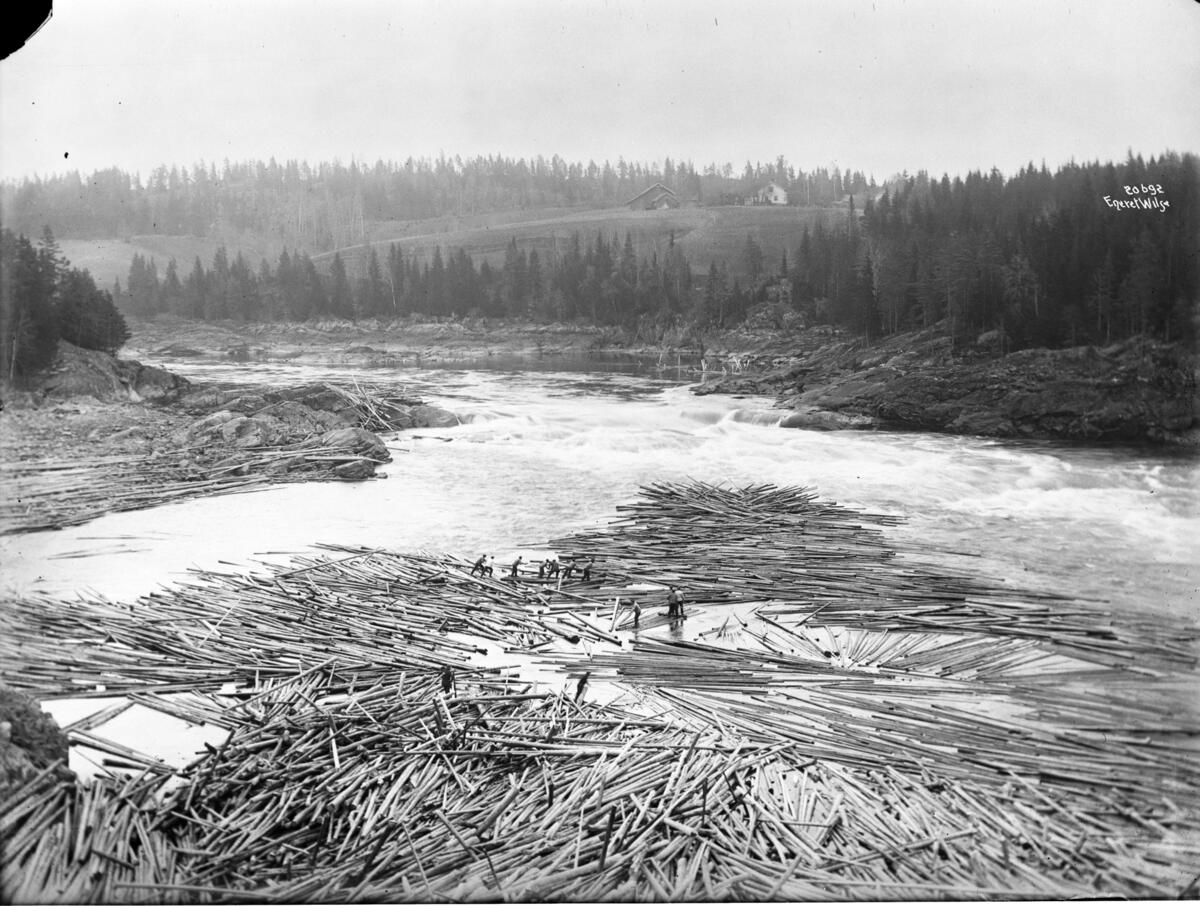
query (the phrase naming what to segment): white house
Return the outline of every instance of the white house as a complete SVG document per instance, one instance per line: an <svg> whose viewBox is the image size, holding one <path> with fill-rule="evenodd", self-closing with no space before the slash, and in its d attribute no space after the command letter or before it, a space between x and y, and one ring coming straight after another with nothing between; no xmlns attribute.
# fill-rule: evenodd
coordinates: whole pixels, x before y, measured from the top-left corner
<svg viewBox="0 0 1200 906"><path fill-rule="evenodd" d="M774 182L770 182L765 186L757 191L751 198L753 204L788 205L788 193L783 187Z"/></svg>

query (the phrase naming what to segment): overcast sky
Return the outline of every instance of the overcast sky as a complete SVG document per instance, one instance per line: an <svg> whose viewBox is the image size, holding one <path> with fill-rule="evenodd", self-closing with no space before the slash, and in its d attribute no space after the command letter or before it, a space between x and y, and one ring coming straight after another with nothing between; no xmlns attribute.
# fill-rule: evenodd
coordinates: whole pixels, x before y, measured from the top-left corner
<svg viewBox="0 0 1200 906"><path fill-rule="evenodd" d="M0 175L6 178L117 166L146 175L157 165L269 158L374 162L446 154L560 155L570 161L691 159L695 164L785 158L796 167L839 166L885 177L901 170L960 173L997 166L1007 174L1031 160L1054 167L1069 160L1121 159L1130 148L1147 156L1168 150L1200 152L1200 4L1190 0L988 2L792 0L464 0L56 0L53 18L19 53L0 64Z"/></svg>

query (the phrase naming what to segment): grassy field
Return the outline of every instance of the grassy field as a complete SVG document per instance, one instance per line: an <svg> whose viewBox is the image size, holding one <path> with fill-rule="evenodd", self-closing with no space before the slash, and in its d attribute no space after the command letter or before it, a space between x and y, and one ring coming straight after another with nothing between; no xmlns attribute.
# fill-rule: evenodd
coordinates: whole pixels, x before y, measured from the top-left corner
<svg viewBox="0 0 1200 906"><path fill-rule="evenodd" d="M841 221L847 216L845 210L836 208L755 206L751 207L723 207L706 209L712 217L704 227L688 234L682 239L683 250L695 271L706 272L711 261L726 264L733 276L743 276L742 251L749 234L762 249L765 265L772 273L777 269L783 253L787 252L789 261L793 261L805 226L811 229L820 221L830 224Z"/></svg>
<svg viewBox="0 0 1200 906"><path fill-rule="evenodd" d="M846 216L844 208L760 207L715 207L636 212L624 208L565 211L530 211L482 222L460 219L398 224L377 224L370 232L379 255L393 242L409 254L424 259L431 256L435 247L441 247L444 255L462 246L477 264L485 260L495 267L503 264L506 247L514 237L522 250L536 249L544 263L564 249L577 232L586 245L599 233L623 243L626 234L631 235L638 256L667 252L672 234L697 272L706 272L710 260L725 264L735 276L742 276L741 253L749 234L761 246L768 268L775 269L784 251L793 256L804 228L822 220L828 224ZM339 250L350 274L363 274L369 247L362 245ZM334 253L315 256L318 265L328 264Z"/></svg>
<svg viewBox="0 0 1200 906"><path fill-rule="evenodd" d="M160 280L164 278L169 260L175 258L181 281L185 279L198 255L206 269L210 268L217 249L224 244L231 262L240 251L256 272L263 257L267 257L274 269L283 246L278 242L261 236L245 236L233 238L156 235L147 235L120 239L59 240L59 247L73 267L88 270L101 288L111 290L114 279L120 278L123 288L127 282L131 263L135 253L154 260Z"/></svg>
<svg viewBox="0 0 1200 906"><path fill-rule="evenodd" d="M408 255L427 260L439 246L445 255L462 246L478 266L485 260L495 267L503 264L506 249L513 237L525 252L536 249L544 264L563 251L577 232L585 245L599 234L622 243L630 233L639 258L666 254L672 234L698 274L706 273L711 260L725 264L734 276L744 276L741 259L747 235L753 236L763 251L766 267L775 270L785 250L792 259L804 228L823 220L828 226L847 217L844 207L755 207L715 207L636 212L623 207L604 209L535 209L414 221L369 222L366 226L368 242L339 250L351 276L365 274L368 249L373 246L383 261L389 244L395 243ZM231 261L240 251L256 271L264 255L274 268L283 246L275 237L255 234L223 237L137 236L126 239L61 240L60 247L73 266L88 269L101 287L108 289L118 277L124 286L135 253L155 261L161 279L171 258L176 259L181 281L186 277L197 255L208 269L218 248L224 244ZM313 255L318 268L328 269L333 252Z"/></svg>
<svg viewBox="0 0 1200 906"><path fill-rule="evenodd" d="M372 230L378 254L382 254L393 241L408 254L424 259L432 255L435 247L441 247L444 255L460 247L465 249L477 265L485 260L495 267L503 264L506 248L514 237L522 250L537 250L543 261L551 261L556 249L563 251L574 234L578 233L585 244L601 232L609 238L616 234L623 243L626 232L630 233L640 254L647 254L656 246L665 252L672 230L678 238L706 225L710 212L701 208L642 212L633 212L624 208L606 209L529 211L524 218L477 224L448 224L440 220L433 229L418 230L422 224L406 224L405 229L391 235L381 229ZM365 267L367 251L365 245L339 250L348 268L353 274ZM332 252L313 258L319 265L330 261Z"/></svg>

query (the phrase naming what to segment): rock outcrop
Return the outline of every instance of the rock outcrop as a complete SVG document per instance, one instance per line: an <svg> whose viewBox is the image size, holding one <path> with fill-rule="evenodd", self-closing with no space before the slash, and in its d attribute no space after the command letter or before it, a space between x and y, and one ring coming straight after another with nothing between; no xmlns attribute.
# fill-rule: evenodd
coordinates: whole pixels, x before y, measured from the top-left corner
<svg viewBox="0 0 1200 906"><path fill-rule="evenodd" d="M461 423L457 415L415 399L388 397L369 404L320 382L275 390L224 390L204 387L182 398L179 407L193 414L207 413L176 433L174 441L191 446L217 445L246 452L269 451L270 459L261 463L266 472L277 477L297 472L324 471L338 479L359 480L373 476L377 464L392 461L386 445L366 424L378 431L451 426ZM219 469L257 468L234 456L218 462Z"/></svg>
<svg viewBox="0 0 1200 906"><path fill-rule="evenodd" d="M349 452L358 456L383 462L391 459L386 446L378 436L371 432L357 427L347 427L330 431L321 436L320 442L323 447Z"/></svg>
<svg viewBox="0 0 1200 906"><path fill-rule="evenodd" d="M377 465L392 460L385 443L373 432L423 428L444 428L461 423L457 415L414 398L394 397L376 401L366 395L342 392L324 383L310 383L276 390L193 387L187 380L168 371L96 351L82 349L63 342L54 365L29 394L31 406L48 397L90 396L100 400L171 403L176 409L197 417L192 423L173 429L169 442L190 452L181 466L181 478L203 478L212 470L217 474L244 475L260 470L278 477L298 471L356 480L372 476ZM114 439L134 449L151 447L151 439L133 428Z"/></svg>
<svg viewBox="0 0 1200 906"><path fill-rule="evenodd" d="M460 417L444 409L428 405L414 406L410 412L413 423L410 427L419 428L439 428L452 427L461 423Z"/></svg>
<svg viewBox="0 0 1200 906"><path fill-rule="evenodd" d="M999 338L984 336L972 349L952 350L949 339L932 332L893 337L872 347L858 340L834 340L779 364L778 354L755 373L725 377L701 386L696 392L777 393L781 406L792 411L780 421L785 428L896 428L988 436L1052 439L1086 442L1174 443L1195 444L1200 423L1195 366L1191 357L1178 346L1139 338L1105 348L1029 349L999 356L994 348Z"/></svg>
<svg viewBox="0 0 1200 906"><path fill-rule="evenodd" d="M876 421L868 416L855 415L807 407L793 410L780 420L780 427L819 430L868 429L876 426Z"/></svg>
<svg viewBox="0 0 1200 906"><path fill-rule="evenodd" d="M1089 347L1061 350L1031 349L996 358L963 358L898 367L888 362L801 393L785 401L790 408L823 410L863 418L874 424L962 434L1089 441L1168 442L1184 437L1197 419L1195 378L1174 347L1142 340L1103 349Z"/></svg>
<svg viewBox="0 0 1200 906"><path fill-rule="evenodd" d="M39 382L41 392L47 396L60 397L84 395L103 400L123 400L167 402L176 400L191 387L186 379L165 370L130 360L120 360L108 353L80 348L60 340L55 361Z"/></svg>
<svg viewBox="0 0 1200 906"><path fill-rule="evenodd" d="M35 699L0 683L0 800L50 766L60 764L58 773L62 779L70 779L74 775L66 768L69 744L67 738L54 720L43 711Z"/></svg>

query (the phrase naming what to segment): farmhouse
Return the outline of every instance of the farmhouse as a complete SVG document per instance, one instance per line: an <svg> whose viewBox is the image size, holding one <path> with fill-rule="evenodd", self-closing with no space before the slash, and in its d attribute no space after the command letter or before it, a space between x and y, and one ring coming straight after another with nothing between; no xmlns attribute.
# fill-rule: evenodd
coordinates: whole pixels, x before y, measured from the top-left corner
<svg viewBox="0 0 1200 906"><path fill-rule="evenodd" d="M652 210L678 207L679 203L677 197L673 191L661 183L656 183L625 203L632 210Z"/></svg>
<svg viewBox="0 0 1200 906"><path fill-rule="evenodd" d="M786 190L773 181L764 186L752 195L751 204L788 205L788 194Z"/></svg>

